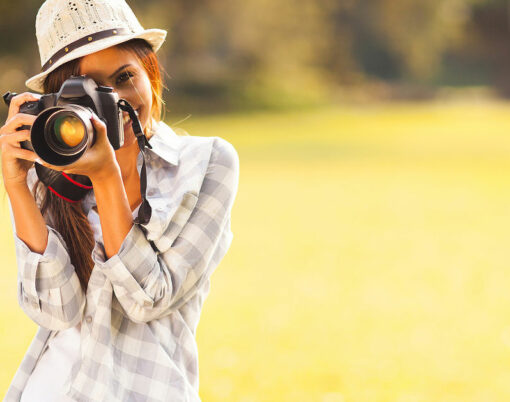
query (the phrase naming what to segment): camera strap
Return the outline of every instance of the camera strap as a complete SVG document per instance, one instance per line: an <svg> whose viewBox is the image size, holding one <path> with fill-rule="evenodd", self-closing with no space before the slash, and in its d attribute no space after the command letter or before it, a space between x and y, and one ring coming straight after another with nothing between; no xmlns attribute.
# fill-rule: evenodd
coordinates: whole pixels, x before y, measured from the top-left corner
<svg viewBox="0 0 510 402"><path fill-rule="evenodd" d="M142 200L142 202L139 208L138 215L134 222L137 224L146 224L149 222L152 212L151 206L150 205L146 198L147 181L146 162L145 163L146 155L146 147L152 149L152 147L144 134L137 116L132 106L124 99L120 99L118 103L119 108L123 111L126 111L130 116L132 123L132 127L137 140L140 151L142 155L142 166L140 176L140 189Z"/></svg>

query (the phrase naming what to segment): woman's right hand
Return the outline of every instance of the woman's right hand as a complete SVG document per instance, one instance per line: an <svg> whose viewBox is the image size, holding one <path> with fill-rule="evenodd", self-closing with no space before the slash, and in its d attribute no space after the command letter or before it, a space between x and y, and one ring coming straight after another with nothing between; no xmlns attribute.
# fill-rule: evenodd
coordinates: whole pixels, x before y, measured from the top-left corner
<svg viewBox="0 0 510 402"><path fill-rule="evenodd" d="M38 157L33 151L21 148L20 141L30 140L30 129L26 129L18 131L15 130L24 125L31 127L37 116L19 113L20 106L27 101L36 101L40 99L38 95L26 92L18 95L12 98L9 109L8 116L5 123L0 129L0 146L2 157L2 172L4 184L6 188L26 183L27 172Z"/></svg>

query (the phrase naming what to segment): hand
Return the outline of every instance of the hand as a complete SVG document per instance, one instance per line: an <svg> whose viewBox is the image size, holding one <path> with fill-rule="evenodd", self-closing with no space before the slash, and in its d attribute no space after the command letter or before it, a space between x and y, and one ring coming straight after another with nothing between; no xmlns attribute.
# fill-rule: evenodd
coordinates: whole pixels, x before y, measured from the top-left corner
<svg viewBox="0 0 510 402"><path fill-rule="evenodd" d="M28 171L38 156L32 151L21 148L20 143L25 140L30 140L30 129L16 131L16 129L24 125L31 126L36 118L36 116L19 113L19 109L22 104L28 101L38 101L40 96L27 92L13 97L10 104L6 122L0 129L0 147L2 155L2 172L4 184L6 188L12 185L26 184L26 177Z"/></svg>
<svg viewBox="0 0 510 402"><path fill-rule="evenodd" d="M90 119L96 132L95 143L74 163L64 166L55 166L38 159L36 161L46 167L59 171L72 174L78 174L88 176L94 182L110 176L120 171L113 148L110 143L107 136L107 131L105 123L98 118L94 113Z"/></svg>

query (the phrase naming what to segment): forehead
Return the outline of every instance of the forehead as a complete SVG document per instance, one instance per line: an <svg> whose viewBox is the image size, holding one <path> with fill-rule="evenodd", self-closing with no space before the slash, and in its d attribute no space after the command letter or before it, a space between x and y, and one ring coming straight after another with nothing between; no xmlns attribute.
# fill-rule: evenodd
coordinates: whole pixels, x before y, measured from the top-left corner
<svg viewBox="0 0 510 402"><path fill-rule="evenodd" d="M140 66L137 58L132 52L115 47L111 47L83 57L80 62L80 74L85 74L108 77L120 67L129 64L139 67Z"/></svg>

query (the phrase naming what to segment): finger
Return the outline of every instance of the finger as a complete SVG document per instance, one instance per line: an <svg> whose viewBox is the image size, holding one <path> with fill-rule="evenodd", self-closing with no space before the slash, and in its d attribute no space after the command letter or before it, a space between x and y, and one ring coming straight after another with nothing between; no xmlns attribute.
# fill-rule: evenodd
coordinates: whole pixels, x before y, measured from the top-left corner
<svg viewBox="0 0 510 402"><path fill-rule="evenodd" d="M99 118L96 114L92 114L91 121L98 135L98 139L106 137L107 130L106 125L103 121L99 119Z"/></svg>
<svg viewBox="0 0 510 402"><path fill-rule="evenodd" d="M32 151L14 146L10 144L7 144L3 145L2 150L3 154L7 153L13 157L34 162L38 159L38 156Z"/></svg>
<svg viewBox="0 0 510 402"><path fill-rule="evenodd" d="M62 171L64 170L66 166L59 166L53 165L36 156L35 162L43 166L51 169L57 171Z"/></svg>
<svg viewBox="0 0 510 402"><path fill-rule="evenodd" d="M30 140L31 136L31 134L30 130L22 130L11 134L4 134L0 136L0 142L3 143L7 143L15 146L19 146L20 141L25 141Z"/></svg>
<svg viewBox="0 0 510 402"><path fill-rule="evenodd" d="M20 106L24 103L30 101L38 101L41 96L37 94L35 94L28 92L24 92L26 93L19 94L15 96L12 98L10 103L8 115L8 119L18 113L19 111Z"/></svg>
<svg viewBox="0 0 510 402"><path fill-rule="evenodd" d="M0 134L12 133L14 131L18 128L24 125L31 126L36 119L36 116L22 113L18 113L12 117L13 118L8 119L6 123L0 130Z"/></svg>

